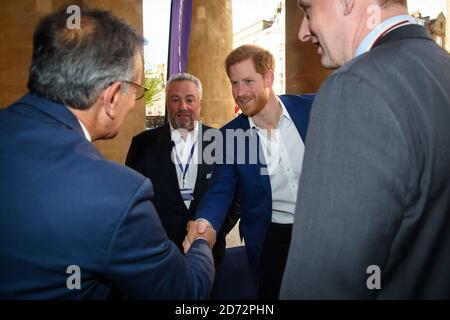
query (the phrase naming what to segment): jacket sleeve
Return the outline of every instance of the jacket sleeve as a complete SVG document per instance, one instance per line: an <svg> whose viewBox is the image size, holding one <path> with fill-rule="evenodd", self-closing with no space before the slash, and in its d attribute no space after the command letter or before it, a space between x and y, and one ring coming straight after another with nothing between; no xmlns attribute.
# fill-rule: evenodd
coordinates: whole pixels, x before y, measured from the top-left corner
<svg viewBox="0 0 450 320"><path fill-rule="evenodd" d="M238 186L236 191L230 208L221 229L222 232L225 236L232 230L239 220L241 215L241 209L240 194Z"/></svg>
<svg viewBox="0 0 450 320"><path fill-rule="evenodd" d="M203 218L209 221L217 232L220 230L231 208L233 211L231 219L238 219L237 214L240 216L240 205L232 209L232 202L235 197L238 179L238 175L233 154L227 154L226 150L225 131L225 127L220 130L221 135L216 140L216 158L217 160L213 170L213 175L208 190L203 197L196 212L196 218Z"/></svg>
<svg viewBox="0 0 450 320"><path fill-rule="evenodd" d="M185 257L173 242L168 239L150 199L152 194L150 181L146 178L134 195L126 209L120 222L117 227L109 248L108 274L109 278L122 293L133 299L203 299L208 297L214 275L214 266L211 252L206 241L197 239L192 245L189 253Z"/></svg>

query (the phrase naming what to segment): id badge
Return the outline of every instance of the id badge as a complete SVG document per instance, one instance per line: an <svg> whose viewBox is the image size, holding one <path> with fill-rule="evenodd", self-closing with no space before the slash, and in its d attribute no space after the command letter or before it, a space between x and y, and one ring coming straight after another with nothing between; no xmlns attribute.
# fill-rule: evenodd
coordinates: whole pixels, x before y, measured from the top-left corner
<svg viewBox="0 0 450 320"><path fill-rule="evenodd" d="M194 200L193 191L193 189L191 188L180 189L183 201L190 201Z"/></svg>

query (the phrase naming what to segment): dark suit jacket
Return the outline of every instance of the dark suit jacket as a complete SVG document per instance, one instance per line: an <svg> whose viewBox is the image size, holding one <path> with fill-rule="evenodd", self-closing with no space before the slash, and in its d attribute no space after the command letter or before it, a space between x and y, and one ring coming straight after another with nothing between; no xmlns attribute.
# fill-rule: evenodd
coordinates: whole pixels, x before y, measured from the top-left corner
<svg viewBox="0 0 450 320"><path fill-rule="evenodd" d="M354 59L335 72L321 87L312 109L291 245L280 298L297 299L421 299L450 298L450 56L430 39L424 27L412 25L399 28L389 33L370 51ZM367 282L373 285L376 274L368 268L373 265L380 267L381 290L368 290Z"/></svg>
<svg viewBox="0 0 450 320"><path fill-rule="evenodd" d="M213 260L206 241L198 239L187 257L180 253L175 244L168 239L150 199L153 193L150 181L138 173L126 167L104 159L93 145L87 141L76 118L65 106L29 93L9 108L0 111L0 291L0 299L106 299L114 286L129 298L146 299L189 299L207 297L213 280L214 272ZM66 273L71 265L79 266L81 273L81 289L69 290L66 283L71 274Z"/></svg>
<svg viewBox="0 0 450 320"><path fill-rule="evenodd" d="M240 115L220 129L223 142L222 164L217 164L214 169L213 178L211 185L199 206L197 213L198 217L208 219L216 230L220 228L232 202L235 192L239 187L241 204L240 233L244 237L251 270L255 280L259 279L260 271L260 261L261 251L272 216L272 196L269 175L260 174L266 169L258 156L254 164L251 157L257 156L258 152L253 146L259 147L259 138L255 131L251 135L248 116ZM297 96L293 95L280 96L303 141L305 140L307 130L310 108L314 97L310 95ZM239 143L239 132L247 132L247 137L244 144ZM234 145L234 152L230 153L227 146ZM230 144L230 138L234 138L234 143ZM243 159L247 159L242 165Z"/></svg>
<svg viewBox="0 0 450 320"><path fill-rule="evenodd" d="M126 165L136 170L150 179L154 187L154 194L153 202L169 238L177 244L181 251L183 251L182 243L186 235L186 227L189 220L193 220L199 203L207 189L214 164L201 161L197 167L197 177L194 190L194 198L188 210L181 197L175 165L171 159L172 143L169 123L161 127L143 132L133 138L126 161ZM217 266L225 251L225 236L233 227L239 218L239 210L230 210L230 214L226 217L226 222L217 235L217 241L212 252ZM199 131L200 136L197 150L201 155L211 142L202 138L205 132L211 128L202 124Z"/></svg>

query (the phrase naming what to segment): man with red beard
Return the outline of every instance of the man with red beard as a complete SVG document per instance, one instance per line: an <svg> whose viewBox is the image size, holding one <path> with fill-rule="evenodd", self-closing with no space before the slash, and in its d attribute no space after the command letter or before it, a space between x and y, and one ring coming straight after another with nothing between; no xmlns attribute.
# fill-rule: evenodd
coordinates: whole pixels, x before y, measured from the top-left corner
<svg viewBox="0 0 450 320"><path fill-rule="evenodd" d="M232 51L228 56L225 63L234 98L243 113L220 129L224 140L223 159L215 167L211 184L198 209L196 222L190 224L188 234L185 240L185 252L189 247L191 240L209 228L219 230L232 202L236 190L240 189L241 212L240 232L245 241L251 271L258 287L260 299L277 299L288 252L297 196L298 183L301 171L305 140L312 96L276 96L273 89L275 65L273 55L266 50L254 45L244 45Z"/></svg>
<svg viewBox="0 0 450 320"><path fill-rule="evenodd" d="M133 138L127 158L126 165L136 170L151 180L154 190L153 204L156 208L164 228L169 238L183 251L182 243L186 233L186 226L189 220L193 219L200 200L207 189L212 170L213 164L203 160L201 156L204 150L211 143L202 137L211 128L202 124L199 120L202 103L202 84L198 78L188 73L180 73L170 76L166 86L166 100L169 122L163 126L152 130L146 130ZM217 241L213 248L213 255L216 267L218 265L225 251L225 236L231 230L238 219L237 207L233 206L229 216L217 236Z"/></svg>

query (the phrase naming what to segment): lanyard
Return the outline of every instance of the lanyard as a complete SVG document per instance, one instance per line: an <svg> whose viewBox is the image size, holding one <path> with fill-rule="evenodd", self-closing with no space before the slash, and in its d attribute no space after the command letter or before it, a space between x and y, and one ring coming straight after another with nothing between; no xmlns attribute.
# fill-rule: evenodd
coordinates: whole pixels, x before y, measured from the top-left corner
<svg viewBox="0 0 450 320"><path fill-rule="evenodd" d="M185 181L186 175L190 165L190 163L192 159L196 143L195 141L194 144L193 144L185 167L183 167L182 162L180 158L176 149L176 146L174 145L177 162L180 169L182 173L182 188L185 188Z"/></svg>

